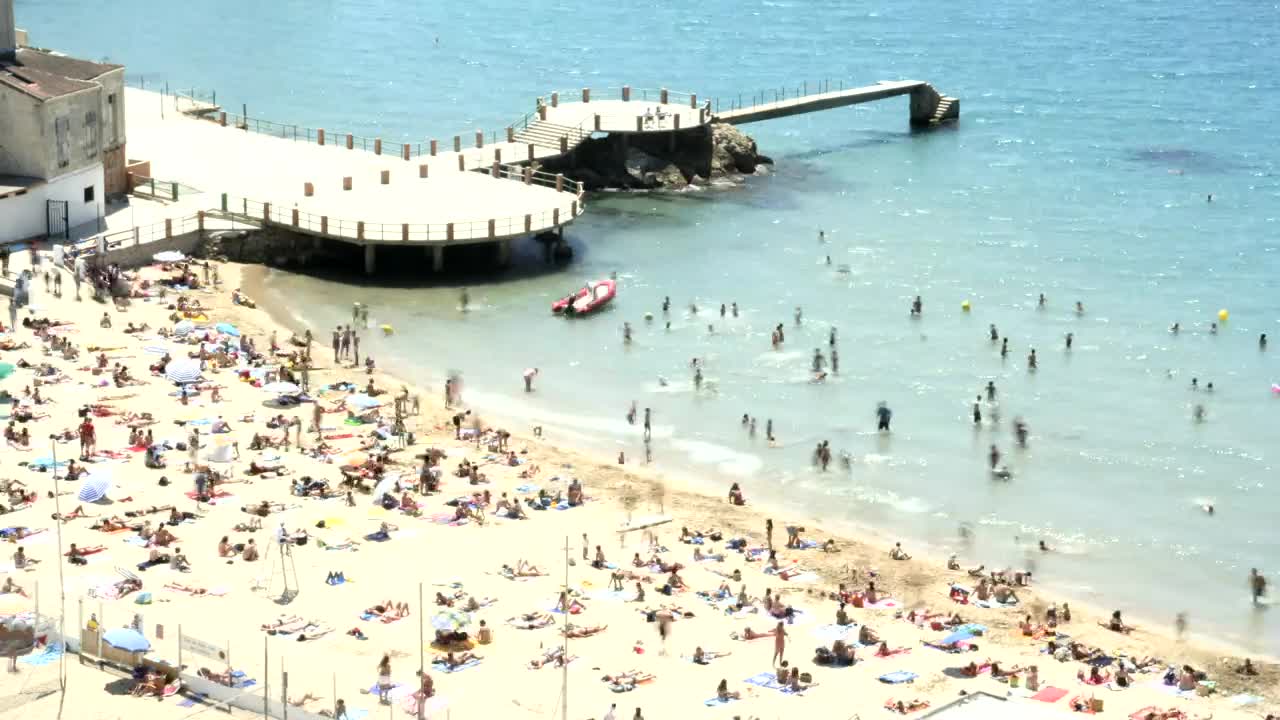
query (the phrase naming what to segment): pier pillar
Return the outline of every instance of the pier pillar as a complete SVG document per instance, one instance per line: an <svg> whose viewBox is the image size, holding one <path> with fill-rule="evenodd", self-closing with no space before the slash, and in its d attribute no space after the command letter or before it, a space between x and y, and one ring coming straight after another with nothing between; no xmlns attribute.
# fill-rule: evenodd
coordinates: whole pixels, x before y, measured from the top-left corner
<svg viewBox="0 0 1280 720"><path fill-rule="evenodd" d="M440 245L431 246L432 256L432 267L433 271L438 273L443 271L444 265L444 246Z"/></svg>
<svg viewBox="0 0 1280 720"><path fill-rule="evenodd" d="M390 171L385 169L381 171L380 176L381 184L385 185L389 184L390 176Z"/></svg>
<svg viewBox="0 0 1280 720"><path fill-rule="evenodd" d="M514 134L514 128L509 125L506 129L506 135L508 143L512 143L515 141Z"/></svg>
<svg viewBox="0 0 1280 720"><path fill-rule="evenodd" d="M560 152L563 154L568 152L568 136L560 136Z"/></svg>
<svg viewBox="0 0 1280 720"><path fill-rule="evenodd" d="M557 192L563 192L564 188L564 174L557 174L555 180L555 188Z"/></svg>
<svg viewBox="0 0 1280 720"><path fill-rule="evenodd" d="M427 163L423 163L419 165L419 178L427 178L429 175L429 169Z"/></svg>
<svg viewBox="0 0 1280 720"><path fill-rule="evenodd" d="M451 222L446 224L446 240L450 242L454 241L454 223Z"/></svg>
<svg viewBox="0 0 1280 720"><path fill-rule="evenodd" d="M456 152L461 152L461 139L459 135L455 135L453 140L454 150Z"/></svg>
<svg viewBox="0 0 1280 720"><path fill-rule="evenodd" d="M484 132L481 130L477 130L475 134L475 148L484 148Z"/></svg>
<svg viewBox="0 0 1280 720"><path fill-rule="evenodd" d="M457 155L458 161L458 171L465 171L465 156L460 153Z"/></svg>
<svg viewBox="0 0 1280 720"><path fill-rule="evenodd" d="M226 111L219 111L219 123L221 127L226 127Z"/></svg>
<svg viewBox="0 0 1280 720"><path fill-rule="evenodd" d="M346 149L351 150L354 148L354 141L353 136L350 132L345 135L345 145Z"/></svg>
<svg viewBox="0 0 1280 720"><path fill-rule="evenodd" d="M372 245L366 245L364 249L364 268L366 275L370 275L374 274L376 267L376 246Z"/></svg>
<svg viewBox="0 0 1280 720"><path fill-rule="evenodd" d="M697 97L696 92L695 94L691 94L690 99L690 108L697 108Z"/></svg>
<svg viewBox="0 0 1280 720"><path fill-rule="evenodd" d="M202 210L197 212L198 224L198 229L202 231L205 229L205 211Z"/></svg>
<svg viewBox="0 0 1280 720"><path fill-rule="evenodd" d="M500 163L502 158L501 151L501 147L495 147L494 154L494 163Z"/></svg>
<svg viewBox="0 0 1280 720"><path fill-rule="evenodd" d="M291 223L293 227L299 227L299 211L297 208L293 208L292 211Z"/></svg>
<svg viewBox="0 0 1280 720"><path fill-rule="evenodd" d="M525 185L530 185L532 180L532 168L526 166L523 170L523 180Z"/></svg>
<svg viewBox="0 0 1280 720"><path fill-rule="evenodd" d="M594 114L594 130L599 131L601 128L601 116L598 114Z"/></svg>
<svg viewBox="0 0 1280 720"><path fill-rule="evenodd" d="M411 148L410 144L406 143L402 145L402 159L406 161L410 160Z"/></svg>
<svg viewBox="0 0 1280 720"><path fill-rule="evenodd" d="M667 134L668 152L674 152L676 144L676 134L673 132ZM675 118L677 122L677 126L676 129L678 129L678 122L679 116L676 114Z"/></svg>
<svg viewBox="0 0 1280 720"><path fill-rule="evenodd" d="M321 216L320 227L320 231L322 235L328 235L328 220L327 216Z"/></svg>
<svg viewBox="0 0 1280 720"><path fill-rule="evenodd" d="M706 108L699 108L698 124L701 125L706 123Z"/></svg>
<svg viewBox="0 0 1280 720"><path fill-rule="evenodd" d="M553 225L558 226L560 225L560 211L558 207L553 209Z"/></svg>
<svg viewBox="0 0 1280 720"><path fill-rule="evenodd" d="M409 223L402 223L402 242L408 242L409 238Z"/></svg>
<svg viewBox="0 0 1280 720"><path fill-rule="evenodd" d="M348 176L343 178L343 191L350 191L352 188L352 177Z"/></svg>
<svg viewBox="0 0 1280 720"><path fill-rule="evenodd" d="M496 234L496 220L491 217L488 221L488 237L491 239L495 238Z"/></svg>
<svg viewBox="0 0 1280 720"><path fill-rule="evenodd" d="M376 138L374 141L374 151L375 155L382 155L382 142L381 138Z"/></svg>
<svg viewBox="0 0 1280 720"><path fill-rule="evenodd" d="M578 213L578 203L576 200L571 202L571 210L570 217L572 218L577 217Z"/></svg>
<svg viewBox="0 0 1280 720"><path fill-rule="evenodd" d="M667 88L660 88L660 104L668 104L669 94Z"/></svg>
<svg viewBox="0 0 1280 720"><path fill-rule="evenodd" d="M323 128L319 128L317 131L317 143L322 146L325 145L325 132Z"/></svg>
<svg viewBox="0 0 1280 720"><path fill-rule="evenodd" d="M547 110L545 105L539 105L537 109L539 120L545 121L547 117Z"/></svg>
<svg viewBox="0 0 1280 720"><path fill-rule="evenodd" d="M590 103L590 88L582 88L582 103Z"/></svg>
<svg viewBox="0 0 1280 720"><path fill-rule="evenodd" d="M678 112L672 114L673 120L673 126L674 130L679 130L681 127L681 114Z"/></svg>
<svg viewBox="0 0 1280 720"><path fill-rule="evenodd" d="M621 93L623 101L631 101L631 89L629 85L624 85L622 88Z"/></svg>
<svg viewBox="0 0 1280 720"><path fill-rule="evenodd" d="M496 159L491 166L491 175L494 179L500 177L501 165Z"/></svg>
<svg viewBox="0 0 1280 720"><path fill-rule="evenodd" d="M304 197L312 197L314 194L314 187L313 183L309 182L304 182Z"/></svg>
<svg viewBox="0 0 1280 720"><path fill-rule="evenodd" d="M269 202L263 204L263 214L262 218L265 222L269 222L271 220L270 213L271 204Z"/></svg>
<svg viewBox="0 0 1280 720"><path fill-rule="evenodd" d="M531 232L532 228L532 218L531 214L525 214L524 219L524 230L526 233Z"/></svg>
<svg viewBox="0 0 1280 720"><path fill-rule="evenodd" d="M550 102L551 107L558 107L558 92L553 92L551 95L551 104Z"/></svg>
<svg viewBox="0 0 1280 720"><path fill-rule="evenodd" d="M535 147L534 143L527 143L528 153L528 160L532 162L535 158Z"/></svg>
<svg viewBox="0 0 1280 720"><path fill-rule="evenodd" d="M511 258L511 239L505 239L498 242L497 245L498 254L497 261L500 266L506 266L510 264Z"/></svg>
<svg viewBox="0 0 1280 720"><path fill-rule="evenodd" d="M435 138L430 141L430 156L436 156L438 151L438 142Z"/></svg>
<svg viewBox="0 0 1280 720"><path fill-rule="evenodd" d="M165 232L165 238L172 238L172 218L166 218L164 222Z"/></svg>
<svg viewBox="0 0 1280 720"><path fill-rule="evenodd" d="M643 116L636 116L636 132L643 132Z"/></svg>
<svg viewBox="0 0 1280 720"><path fill-rule="evenodd" d="M357 221L357 230L356 239L363 240L365 235L364 228L365 230L365 223L362 221ZM368 259L370 255L368 251L366 251L366 265L369 261Z"/></svg>

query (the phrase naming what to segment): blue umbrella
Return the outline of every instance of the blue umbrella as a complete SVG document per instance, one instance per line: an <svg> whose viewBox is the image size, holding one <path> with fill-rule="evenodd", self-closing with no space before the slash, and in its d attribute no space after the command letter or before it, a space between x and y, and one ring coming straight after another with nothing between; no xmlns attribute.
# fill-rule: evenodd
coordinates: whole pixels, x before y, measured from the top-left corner
<svg viewBox="0 0 1280 720"><path fill-rule="evenodd" d="M942 645L951 645L972 639L975 636L967 630L961 630L963 631L954 632L946 637L941 642Z"/></svg>
<svg viewBox="0 0 1280 720"><path fill-rule="evenodd" d="M103 641L112 647L130 652L145 652L151 649L149 641L139 632L131 628L118 628L107 631L103 636Z"/></svg>
<svg viewBox="0 0 1280 720"><path fill-rule="evenodd" d="M453 631L467 626L470 622L470 616L465 612L458 610L447 610L439 613L432 618L432 627L441 631Z"/></svg>
<svg viewBox="0 0 1280 720"><path fill-rule="evenodd" d="M0 379L3 379L7 377L15 371L15 365L5 362L0 363Z"/></svg>
<svg viewBox="0 0 1280 720"><path fill-rule="evenodd" d="M231 336L238 337L241 333L234 325L227 323L219 323L215 326L217 331Z"/></svg>
<svg viewBox="0 0 1280 720"><path fill-rule="evenodd" d="M111 489L111 477L106 472L96 472L87 476L83 479L77 495L78 500L85 502L95 502L105 497Z"/></svg>
<svg viewBox="0 0 1280 720"><path fill-rule="evenodd" d="M346 404L352 406L366 409L380 406L383 402L363 393L349 395L345 400Z"/></svg>
<svg viewBox="0 0 1280 720"><path fill-rule="evenodd" d="M189 383L198 381L202 374L199 361L197 360L184 358L172 360L168 363L165 369L165 374L166 378L175 383Z"/></svg>

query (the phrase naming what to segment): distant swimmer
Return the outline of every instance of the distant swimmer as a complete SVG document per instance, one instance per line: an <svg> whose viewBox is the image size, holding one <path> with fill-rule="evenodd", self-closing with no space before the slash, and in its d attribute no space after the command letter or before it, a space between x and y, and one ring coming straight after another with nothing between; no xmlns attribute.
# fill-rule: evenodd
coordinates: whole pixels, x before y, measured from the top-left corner
<svg viewBox="0 0 1280 720"><path fill-rule="evenodd" d="M977 426L981 424L982 419L981 408L980 409L981 396L978 396L975 400L972 406L972 416L974 425Z"/></svg>
<svg viewBox="0 0 1280 720"><path fill-rule="evenodd" d="M1043 309L1046 305L1047 301L1046 297L1044 293L1040 293L1038 299L1038 308Z"/></svg>
<svg viewBox="0 0 1280 720"><path fill-rule="evenodd" d="M812 361L812 370L815 374L821 371L825 368L826 361L820 349L815 348L814 355Z"/></svg>
<svg viewBox="0 0 1280 720"><path fill-rule="evenodd" d="M778 330L774 329L771 333L771 345L774 350L778 350L781 343L780 334Z"/></svg>
<svg viewBox="0 0 1280 720"><path fill-rule="evenodd" d="M986 388L986 395L988 401L994 401L996 397L996 387L993 381L988 381Z"/></svg>
<svg viewBox="0 0 1280 720"><path fill-rule="evenodd" d="M1013 473L1006 465L1002 465L991 470L991 474L994 478L1002 480L1009 480L1013 478Z"/></svg>
<svg viewBox="0 0 1280 720"><path fill-rule="evenodd" d="M703 379L703 375L701 367L696 367L694 375L694 379L695 389L700 389L702 385Z"/></svg>
<svg viewBox="0 0 1280 720"><path fill-rule="evenodd" d="M918 294L913 300L910 311L910 315L914 316L918 316L922 315L922 298Z"/></svg>
<svg viewBox="0 0 1280 720"><path fill-rule="evenodd" d="M1035 348L1031 348L1027 361L1028 366L1028 370L1037 370L1037 358Z"/></svg>
<svg viewBox="0 0 1280 720"><path fill-rule="evenodd" d="M1262 333L1259 338L1258 344L1259 350L1265 350L1267 346L1267 337L1265 333Z"/></svg>
<svg viewBox="0 0 1280 720"><path fill-rule="evenodd" d="M778 337L778 343L785 343L785 334L783 324L779 323L776 328Z"/></svg>
<svg viewBox="0 0 1280 720"><path fill-rule="evenodd" d="M1176 322L1170 326L1169 331L1170 333L1175 335L1179 333L1180 329L1180 323Z"/></svg>
<svg viewBox="0 0 1280 720"><path fill-rule="evenodd" d="M825 231L820 229L819 231L818 240L821 244L826 242Z"/></svg>
<svg viewBox="0 0 1280 720"><path fill-rule="evenodd" d="M1015 417L1014 422L1014 428L1015 440L1019 447L1026 447L1029 434L1029 429L1025 421L1020 417Z"/></svg>
<svg viewBox="0 0 1280 720"><path fill-rule="evenodd" d="M669 296L665 296L662 305L662 312L665 314L669 312L670 308L670 300Z"/></svg>
<svg viewBox="0 0 1280 720"><path fill-rule="evenodd" d="M1214 505L1210 503L1206 503L1201 506L1201 510L1207 514L1211 516L1215 514L1215 510Z"/></svg>
<svg viewBox="0 0 1280 720"><path fill-rule="evenodd" d="M667 331L671 331L671 323L672 322L668 321L665 324L665 328L663 328Z"/></svg>
<svg viewBox="0 0 1280 720"><path fill-rule="evenodd" d="M726 316L727 308L725 304L721 302L720 309L720 317L723 318Z"/></svg>
<svg viewBox="0 0 1280 720"><path fill-rule="evenodd" d="M877 430L881 432L891 432L890 426L892 417L892 412L885 402L882 401L878 403L876 411L877 419Z"/></svg>
<svg viewBox="0 0 1280 720"><path fill-rule="evenodd" d="M825 264L829 266L832 264L831 256L826 254L825 259Z"/></svg>
<svg viewBox="0 0 1280 720"><path fill-rule="evenodd" d="M766 420L766 437L768 441L772 443L775 440L773 432L773 422L771 418Z"/></svg>
<svg viewBox="0 0 1280 720"><path fill-rule="evenodd" d="M756 434L757 429L757 425L756 418L752 417L748 426L748 433L750 437L754 438Z"/></svg>
<svg viewBox="0 0 1280 720"><path fill-rule="evenodd" d="M1039 549L1043 552L1052 552L1051 548L1047 546L1046 542L1043 540L1039 540Z"/></svg>
<svg viewBox="0 0 1280 720"><path fill-rule="evenodd" d="M739 315L738 306L736 302L731 303L731 313L734 318L737 318Z"/></svg>
<svg viewBox="0 0 1280 720"><path fill-rule="evenodd" d="M1193 377L1191 381L1190 389L1194 391L1199 390L1198 378Z"/></svg>
<svg viewBox="0 0 1280 720"><path fill-rule="evenodd" d="M715 328L714 324L713 324L708 323L707 328L708 334L715 334Z"/></svg>
<svg viewBox="0 0 1280 720"><path fill-rule="evenodd" d="M744 413L741 419L741 424L743 428L747 427L749 423L749 413Z"/></svg>
<svg viewBox="0 0 1280 720"><path fill-rule="evenodd" d="M470 298L468 289L464 287L461 289L460 296L460 307L463 312L467 312L469 309L469 304Z"/></svg>
<svg viewBox="0 0 1280 720"><path fill-rule="evenodd" d="M1068 332L1065 337L1065 344L1066 350L1071 350L1073 342L1073 333Z"/></svg>
<svg viewBox="0 0 1280 720"><path fill-rule="evenodd" d="M655 319L652 313L646 311L643 316L646 322L650 323Z"/></svg>
<svg viewBox="0 0 1280 720"><path fill-rule="evenodd" d="M990 324L989 329L989 334L990 340L993 344L999 340L999 336L997 328L995 324Z"/></svg>
<svg viewBox="0 0 1280 720"><path fill-rule="evenodd" d="M831 351L831 367L832 373L837 374L839 373L839 355L837 350L833 348Z"/></svg>
<svg viewBox="0 0 1280 720"><path fill-rule="evenodd" d="M796 306L794 314L794 320L796 325L798 326L802 324L803 316L803 312L801 306Z"/></svg>
<svg viewBox="0 0 1280 720"><path fill-rule="evenodd" d="M1085 311L1082 301L1077 301L1075 305L1075 310L1077 315L1083 315Z"/></svg>
<svg viewBox="0 0 1280 720"><path fill-rule="evenodd" d="M996 445L992 444L989 451L989 465L990 469L995 470L998 466L1002 455Z"/></svg>
<svg viewBox="0 0 1280 720"><path fill-rule="evenodd" d="M1206 410L1203 404L1196 404L1193 409L1193 420L1198 423L1204 422L1206 418Z"/></svg>
<svg viewBox="0 0 1280 720"><path fill-rule="evenodd" d="M1210 381L1206 386L1206 392L1212 393L1214 390L1214 384Z"/></svg>
<svg viewBox="0 0 1280 720"><path fill-rule="evenodd" d="M644 439L647 441L651 439L651 408L646 407L644 411L643 429L644 433Z"/></svg>
<svg viewBox="0 0 1280 720"><path fill-rule="evenodd" d="M828 343L830 347L834 348L837 343L837 331L835 327L832 327L829 332L829 338ZM1265 335L1262 337L1264 338L1263 342L1265 345Z"/></svg>
<svg viewBox="0 0 1280 720"><path fill-rule="evenodd" d="M1211 193L1207 194L1207 203L1212 203L1213 199L1213 195L1214 194Z"/></svg>
<svg viewBox="0 0 1280 720"><path fill-rule="evenodd" d="M1009 353L1008 342L1008 338L1006 337L1002 339L1001 351L1000 352L1002 359L1006 359Z"/></svg>
<svg viewBox="0 0 1280 720"><path fill-rule="evenodd" d="M1216 322L1212 322L1210 329L1210 334L1218 334L1218 325Z"/></svg>
<svg viewBox="0 0 1280 720"><path fill-rule="evenodd" d="M625 344L630 344L632 340L632 331L629 322L624 322L623 329L623 339Z"/></svg>
<svg viewBox="0 0 1280 720"><path fill-rule="evenodd" d="M698 312L698 307L696 302L691 301L689 305L689 310L691 314L696 315Z"/></svg>

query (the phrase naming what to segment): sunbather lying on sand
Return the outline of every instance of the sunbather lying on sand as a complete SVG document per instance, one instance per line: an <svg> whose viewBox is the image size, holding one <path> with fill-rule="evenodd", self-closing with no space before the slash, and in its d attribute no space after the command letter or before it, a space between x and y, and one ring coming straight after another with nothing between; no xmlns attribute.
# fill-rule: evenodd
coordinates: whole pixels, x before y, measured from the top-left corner
<svg viewBox="0 0 1280 720"><path fill-rule="evenodd" d="M697 664L705 665L710 663L714 659L731 655L731 652L705 651L701 646L697 646L692 657L692 661Z"/></svg>
<svg viewBox="0 0 1280 720"><path fill-rule="evenodd" d="M465 651L460 653L449 652L444 655L436 655L432 662L435 664L442 665L450 669L454 669L473 660L480 660L484 657L469 651Z"/></svg>
<svg viewBox="0 0 1280 720"><path fill-rule="evenodd" d="M903 715L918 711L929 707L930 703L927 701L916 699L905 701L889 699L885 704L886 709L896 712Z"/></svg>
<svg viewBox="0 0 1280 720"><path fill-rule="evenodd" d="M562 667L576 659L576 656L570 656L566 659L563 653L563 647L555 647L545 650L542 657L530 661L529 667L533 669L541 668L550 665L557 667Z"/></svg>
<svg viewBox="0 0 1280 720"><path fill-rule="evenodd" d="M623 692L633 690L637 684L648 682L656 679L655 675L635 670L625 672L614 675L606 675L602 677L603 681L609 684L611 690L618 692Z"/></svg>
<svg viewBox="0 0 1280 720"><path fill-rule="evenodd" d="M562 629L562 634L569 638L586 638L602 632L607 629L608 625L598 626L580 627L570 626Z"/></svg>
<svg viewBox="0 0 1280 720"><path fill-rule="evenodd" d="M730 634L731 639L738 640L753 640L768 637L772 637L776 636L777 631L776 627L764 632L758 632L747 626L741 634L734 632Z"/></svg>
<svg viewBox="0 0 1280 720"><path fill-rule="evenodd" d="M308 622L297 616L292 616L286 617L282 616L273 622L262 625L261 629L269 634L289 634L295 632L307 626Z"/></svg>
<svg viewBox="0 0 1280 720"><path fill-rule="evenodd" d="M514 569L507 565L502 566L501 575L508 577L537 577L544 576L546 573L540 570L537 566L533 565L522 559L520 559Z"/></svg>
<svg viewBox="0 0 1280 720"><path fill-rule="evenodd" d="M527 613L517 617L510 618L506 621L511 625L520 629L538 629L552 624L553 620L550 614L538 612L533 613Z"/></svg>
<svg viewBox="0 0 1280 720"><path fill-rule="evenodd" d="M381 603L365 609L364 613L370 615L382 618L384 622L390 622L408 616L410 613L409 607L407 603L395 603L390 600Z"/></svg>

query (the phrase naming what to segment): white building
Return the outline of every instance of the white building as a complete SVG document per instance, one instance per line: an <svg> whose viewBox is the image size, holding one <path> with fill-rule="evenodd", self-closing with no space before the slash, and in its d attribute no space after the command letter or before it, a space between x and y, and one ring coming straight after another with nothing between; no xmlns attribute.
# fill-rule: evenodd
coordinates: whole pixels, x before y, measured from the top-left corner
<svg viewBox="0 0 1280 720"><path fill-rule="evenodd" d="M67 237L74 228L90 225L95 231L103 215L107 196L127 193L124 114L124 66L85 61L19 45L12 0L0 0L0 243L48 237Z"/></svg>

